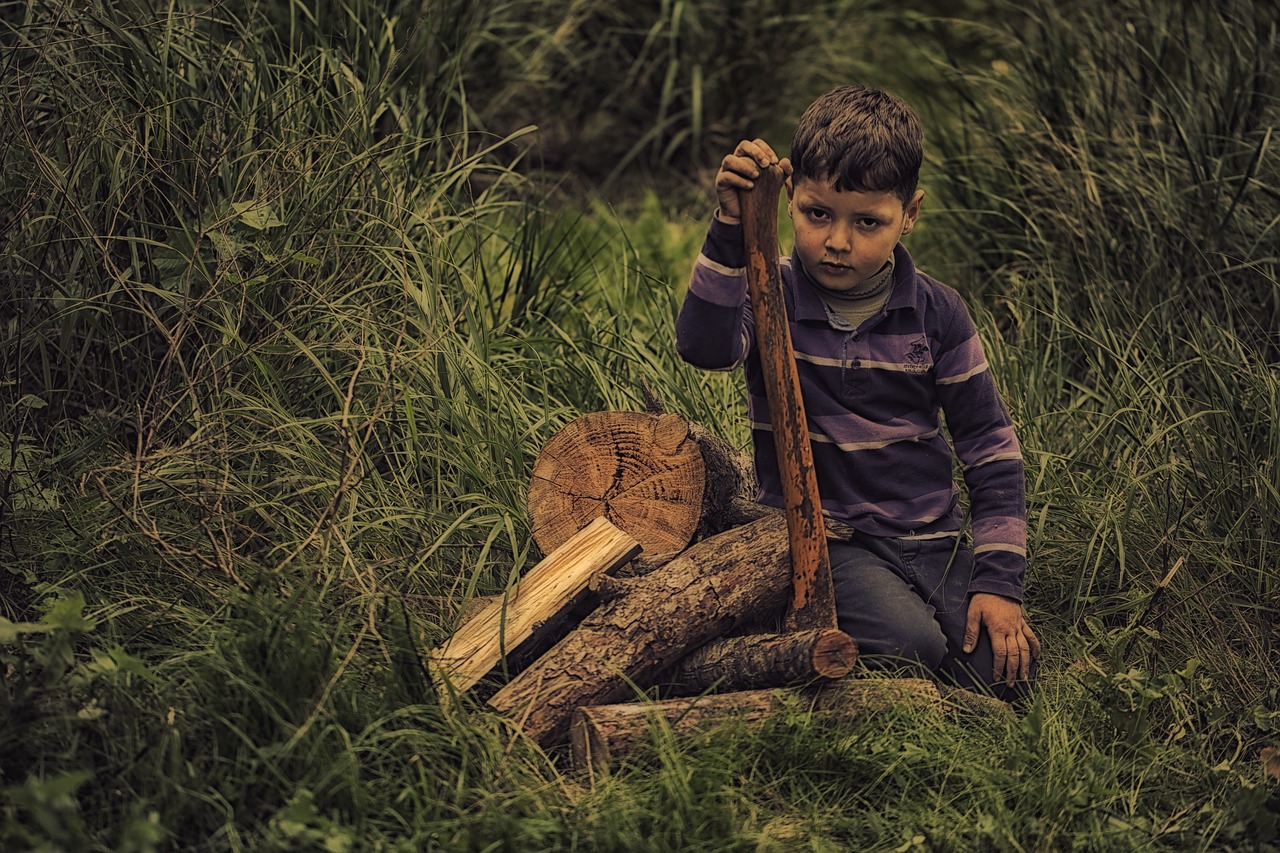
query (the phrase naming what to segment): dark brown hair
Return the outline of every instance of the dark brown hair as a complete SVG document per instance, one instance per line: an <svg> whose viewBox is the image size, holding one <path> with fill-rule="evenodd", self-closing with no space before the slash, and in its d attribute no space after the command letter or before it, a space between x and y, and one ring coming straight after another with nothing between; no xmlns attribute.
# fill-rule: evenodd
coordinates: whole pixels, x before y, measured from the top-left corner
<svg viewBox="0 0 1280 853"><path fill-rule="evenodd" d="M813 102L802 116L794 132L790 153L795 179L831 179L836 190L893 192L906 205L916 190L923 156L923 130L916 114L909 105L891 93L852 84L835 88Z"/></svg>

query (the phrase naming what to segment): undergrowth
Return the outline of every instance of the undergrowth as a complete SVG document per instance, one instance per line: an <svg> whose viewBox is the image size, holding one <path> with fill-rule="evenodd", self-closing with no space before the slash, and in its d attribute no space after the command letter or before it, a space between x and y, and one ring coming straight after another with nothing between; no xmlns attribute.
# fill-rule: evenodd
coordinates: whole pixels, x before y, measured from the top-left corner
<svg viewBox="0 0 1280 853"><path fill-rule="evenodd" d="M0 709L0 847L51 850L466 849L1033 850L1276 849L1280 796L1260 750L1280 745L1276 634L1280 466L1275 216L1276 18L1263 4L1034 3L994 26L985 3L926 4L973 20L914 15L901 27L877 4L762 2L720 27L721 4L416 4L102 1L0 4ZM820 86L861 71L883 83L897 73L931 116L927 222L912 247L923 266L965 290L1027 453L1032 558L1028 607L1047 647L1039 695L1010 721L936 717L910 708L830 724L790 706L758 731L729 727L680 740L667 729L606 777L573 773L562 749L538 751L484 708L438 704L424 655L454 629L467 599L504 590L541 556L529 538L523 503L533 456L558 428L583 411L639 408L642 376L673 409L744 444L738 380L688 369L673 354L671 322L708 213L696 187L724 143L754 127L780 128ZM757 94L738 85L744 63L766 67L779 85ZM693 178L640 193L635 186L675 168Z"/></svg>

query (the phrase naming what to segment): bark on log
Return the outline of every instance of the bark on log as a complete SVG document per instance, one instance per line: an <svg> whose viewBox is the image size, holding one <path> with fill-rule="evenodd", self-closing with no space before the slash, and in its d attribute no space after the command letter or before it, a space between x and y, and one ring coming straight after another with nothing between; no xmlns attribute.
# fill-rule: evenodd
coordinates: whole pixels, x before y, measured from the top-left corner
<svg viewBox="0 0 1280 853"><path fill-rule="evenodd" d="M907 705L918 707L941 715L945 707L933 681L912 678L868 679L846 678L809 687L743 691L653 702L582 706L574 713L569 734L572 762L575 768L605 771L616 761L632 754L656 726L668 726L677 735L684 735L732 721L757 731L772 715L786 706L812 712L818 719L835 717L850 719Z"/></svg>
<svg viewBox="0 0 1280 853"><path fill-rule="evenodd" d="M954 716L966 715L984 721L1004 724L1016 720L1016 714L1009 703L991 696L978 693L959 687L941 684L938 689L949 715Z"/></svg>
<svg viewBox="0 0 1280 853"><path fill-rule="evenodd" d="M707 485L704 491L702 511L697 533L699 538L704 538L760 518L771 510L755 502L756 486L752 459L749 455L740 451L702 425L690 422L690 435L696 443L703 458Z"/></svg>
<svg viewBox="0 0 1280 853"><path fill-rule="evenodd" d="M615 702L630 697L636 684L645 685L692 649L723 635L744 619L782 611L789 596L791 578L785 518L774 514L699 542L660 569L634 581L629 593L597 608L577 628L489 699L489 705L517 720L528 737L545 747L564 738L572 712L579 706Z"/></svg>
<svg viewBox="0 0 1280 853"><path fill-rule="evenodd" d="M432 675L442 696L447 695L446 685L459 694L469 690L507 656L514 654L523 645L537 641L540 632L553 626L587 595L592 576L612 571L639 553L639 543L604 518L597 518L567 540L518 580L508 595L491 597L442 647L428 656Z"/></svg>
<svg viewBox="0 0 1280 853"><path fill-rule="evenodd" d="M665 693L672 696L696 695L709 691L724 692L780 687L817 678L835 679L848 675L857 659L857 648L853 638L838 629L828 628L782 634L746 635L714 640L683 658L671 672Z"/></svg>

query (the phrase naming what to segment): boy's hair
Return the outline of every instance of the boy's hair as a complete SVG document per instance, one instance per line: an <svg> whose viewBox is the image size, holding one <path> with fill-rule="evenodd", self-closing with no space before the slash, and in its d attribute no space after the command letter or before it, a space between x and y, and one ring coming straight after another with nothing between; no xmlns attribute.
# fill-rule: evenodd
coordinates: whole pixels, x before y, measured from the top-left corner
<svg viewBox="0 0 1280 853"><path fill-rule="evenodd" d="M909 105L891 93L852 84L835 88L817 99L806 109L794 132L790 154L794 179L829 179L837 191L892 192L907 205L916 190L923 156L923 130L917 115Z"/></svg>

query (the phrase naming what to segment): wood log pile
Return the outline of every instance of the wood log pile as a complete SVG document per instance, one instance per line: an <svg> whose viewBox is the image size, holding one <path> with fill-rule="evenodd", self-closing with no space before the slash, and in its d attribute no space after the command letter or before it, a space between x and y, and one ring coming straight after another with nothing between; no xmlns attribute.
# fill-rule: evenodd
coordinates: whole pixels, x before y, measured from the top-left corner
<svg viewBox="0 0 1280 853"><path fill-rule="evenodd" d="M611 411L588 414L568 424L550 440L535 462L528 506L534 539L546 557L501 596L479 602L449 640L428 657L443 702L468 693L514 720L526 736L545 748L568 740L574 766L599 769L631 751L657 719L669 721L678 732L728 718L761 723L787 697L797 697L825 715L872 712L886 703L907 701L941 709L945 702L932 682L916 679L847 679L858 654L853 640L835 628L782 629L793 584L786 518L753 503L744 491L750 480L741 456L710 433L674 414Z"/></svg>

